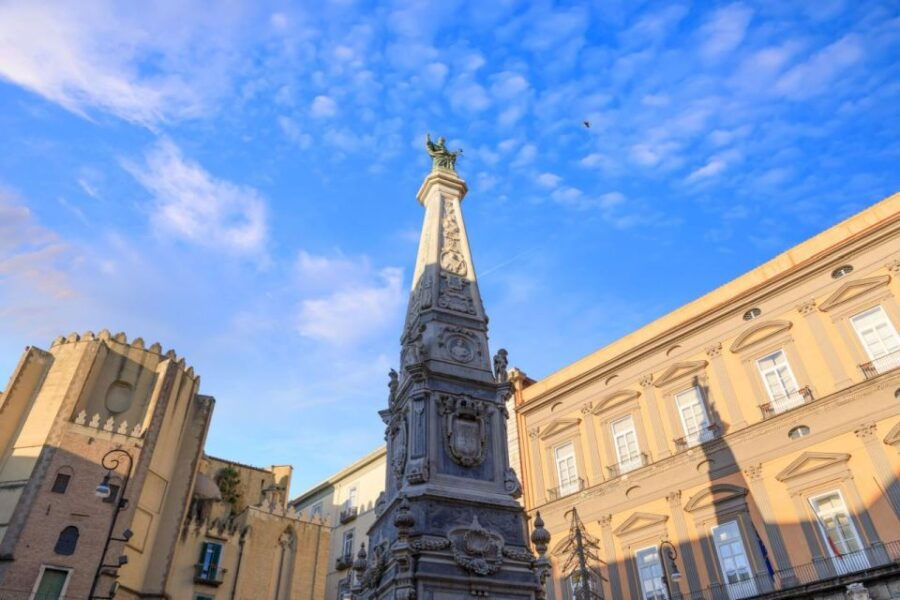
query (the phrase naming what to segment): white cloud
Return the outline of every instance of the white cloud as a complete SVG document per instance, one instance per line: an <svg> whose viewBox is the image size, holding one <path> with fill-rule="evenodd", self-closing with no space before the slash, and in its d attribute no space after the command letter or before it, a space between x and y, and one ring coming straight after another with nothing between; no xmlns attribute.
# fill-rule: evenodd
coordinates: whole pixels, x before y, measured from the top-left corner
<svg viewBox="0 0 900 600"><path fill-rule="evenodd" d="M338 108L337 104L330 96L320 95L313 99L310 109L310 114L315 118L329 118L336 115Z"/></svg>
<svg viewBox="0 0 900 600"><path fill-rule="evenodd" d="M508 71L504 71L493 77L494 81L491 87L492 95L496 98L502 100L507 100L517 98L529 91L530 87L528 80L520 74Z"/></svg>
<svg viewBox="0 0 900 600"><path fill-rule="evenodd" d="M295 120L285 116L278 116L278 122L279 126L289 140L298 145L302 150L310 147L313 140L310 134L303 132Z"/></svg>
<svg viewBox="0 0 900 600"><path fill-rule="evenodd" d="M390 326L394 325L401 314L404 294L402 288L402 269L390 267L374 270L365 257L355 261L341 256L332 258L301 253L297 260L296 270L302 286L313 285L319 291L315 296L301 301L297 316L297 329L302 336L335 345L345 346L383 332Z"/></svg>
<svg viewBox="0 0 900 600"><path fill-rule="evenodd" d="M826 91L830 82L843 71L857 63L863 58L864 52L861 39L856 34L849 34L827 46L815 54L808 60L791 68L779 78L775 85L775 91L793 99L804 99Z"/></svg>
<svg viewBox="0 0 900 600"><path fill-rule="evenodd" d="M561 177L552 173L546 172L540 174L536 177L536 181L540 186L551 189L557 187L562 179Z"/></svg>
<svg viewBox="0 0 900 600"><path fill-rule="evenodd" d="M752 17L753 11L742 3L734 3L717 10L710 19L701 29L701 36L703 40L701 48L701 55L708 59L717 59L733 51L743 40L748 26Z"/></svg>
<svg viewBox="0 0 900 600"><path fill-rule="evenodd" d="M423 70L424 81L430 88L435 89L442 87L446 79L449 69L445 64L438 62L433 62L425 66Z"/></svg>
<svg viewBox="0 0 900 600"><path fill-rule="evenodd" d="M79 3L15 0L0 4L0 76L82 116L88 116L92 110L107 112L129 121L151 127L163 122L203 114L209 102L228 83L224 73L233 58L226 49L230 41L227 20L232 17L227 10L205 19L195 19L187 6L166 10L143 7L132 12L127 4L105 1Z"/></svg>
<svg viewBox="0 0 900 600"><path fill-rule="evenodd" d="M29 208L20 202L11 192L0 188L0 285L0 300L7 300L0 305L0 317L9 310L9 296L15 295L26 296L39 292L60 300L71 297L74 292L64 271L56 264L69 250L68 246L60 240L54 232L38 224Z"/></svg>
<svg viewBox="0 0 900 600"><path fill-rule="evenodd" d="M260 253L264 248L267 237L267 208L264 200L255 188L239 185L214 177L195 162L184 158L179 148L171 141L162 139L146 153L144 166L123 160L123 165L152 195L155 203L150 219L159 230L195 244L222 249L237 254Z"/></svg>
<svg viewBox="0 0 900 600"><path fill-rule="evenodd" d="M517 154L512 164L515 167L520 167L525 166L533 162L537 154L537 149L535 145L530 143L524 145Z"/></svg>
<svg viewBox="0 0 900 600"><path fill-rule="evenodd" d="M722 159L715 158L710 160L703 166L698 168L688 175L685 181L694 182L714 177L723 171L728 164Z"/></svg>
<svg viewBox="0 0 900 600"><path fill-rule="evenodd" d="M491 100L483 86L472 80L467 78L461 78L455 81L450 91L450 104L454 109L469 112L480 112L486 109L490 106Z"/></svg>

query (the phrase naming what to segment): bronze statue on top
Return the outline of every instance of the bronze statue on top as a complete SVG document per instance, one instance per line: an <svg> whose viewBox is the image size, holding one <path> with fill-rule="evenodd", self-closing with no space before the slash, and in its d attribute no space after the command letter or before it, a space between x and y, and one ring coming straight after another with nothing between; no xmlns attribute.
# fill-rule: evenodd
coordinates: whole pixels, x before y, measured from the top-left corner
<svg viewBox="0 0 900 600"><path fill-rule="evenodd" d="M458 155L462 153L462 148L452 152L446 148L446 141L444 137L439 137L436 144L431 141L430 134L426 134L426 140L425 144L427 152L433 159L432 170L439 169L447 170L455 172L455 165Z"/></svg>

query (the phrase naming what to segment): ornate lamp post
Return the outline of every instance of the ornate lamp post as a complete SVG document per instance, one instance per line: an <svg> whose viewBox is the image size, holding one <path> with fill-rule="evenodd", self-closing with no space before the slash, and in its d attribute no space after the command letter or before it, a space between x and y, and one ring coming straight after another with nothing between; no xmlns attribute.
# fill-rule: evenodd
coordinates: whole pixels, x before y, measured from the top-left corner
<svg viewBox="0 0 900 600"><path fill-rule="evenodd" d="M668 539L661 542L659 550L661 564L663 571L662 579L666 587L667 596L673 599L673 595L670 582L677 582L682 578L675 561L678 555L676 547Z"/></svg>
<svg viewBox="0 0 900 600"><path fill-rule="evenodd" d="M108 595L104 596L95 595L103 567L117 569L127 563L127 556L123 555L118 558L115 564L108 564L104 563L111 541L118 541L126 542L134 535L130 529L125 529L120 537L113 537L116 524L120 512L127 507L128 501L125 497L133 466L133 457L124 449L117 448L111 450L104 455L100 465L108 470L94 492L97 497L105 499L111 495L110 481L112 472L119 467L122 460L127 459L128 469L121 488L118 492L113 515L98 566L95 572L89 595L87 600L110 600L114 597L119 583L114 583Z"/></svg>

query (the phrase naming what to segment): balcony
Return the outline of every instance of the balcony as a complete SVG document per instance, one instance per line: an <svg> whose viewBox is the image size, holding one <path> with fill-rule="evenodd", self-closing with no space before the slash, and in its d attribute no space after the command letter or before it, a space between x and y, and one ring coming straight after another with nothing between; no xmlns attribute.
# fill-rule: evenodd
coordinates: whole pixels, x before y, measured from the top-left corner
<svg viewBox="0 0 900 600"><path fill-rule="evenodd" d="M900 367L900 350L898 350L863 364L859 365L860 368L867 380Z"/></svg>
<svg viewBox="0 0 900 600"><path fill-rule="evenodd" d="M786 396L767 403L759 405L763 420L768 419L778 414L785 412L813 401L814 399L810 388L807 386L797 390Z"/></svg>
<svg viewBox="0 0 900 600"><path fill-rule="evenodd" d="M743 598L774 599L824 597L828 591L837 592L836 596L844 597L848 583L863 581L869 576L876 577L886 569L900 570L900 540L884 544L876 544L851 553L833 557L823 557L812 562L775 572L774 576L758 575L708 587L701 590L692 590L686 595L672 595L675 599L706 600L738 600Z"/></svg>
<svg viewBox="0 0 900 600"><path fill-rule="evenodd" d="M618 464L607 466L610 479L618 477L621 475L648 465L650 461L649 457L646 453L642 453L637 456L627 461L620 461Z"/></svg>
<svg viewBox="0 0 900 600"><path fill-rule="evenodd" d="M584 488L584 479L579 478L564 485L547 490L548 501L553 501L580 491Z"/></svg>
<svg viewBox="0 0 900 600"><path fill-rule="evenodd" d="M195 565L194 583L213 586L218 586L222 584L224 575L228 570L221 568L217 565L199 563Z"/></svg>
<svg viewBox="0 0 900 600"><path fill-rule="evenodd" d="M340 524L344 524L350 522L358 516L358 506L345 506L341 511L339 517Z"/></svg>
<svg viewBox="0 0 900 600"><path fill-rule="evenodd" d="M715 423L710 425L696 433L692 435L686 436L673 440L676 447L676 452L681 452L690 448L715 439L719 436L720 428L719 424Z"/></svg>
<svg viewBox="0 0 900 600"><path fill-rule="evenodd" d="M352 566L353 561L353 557L349 554L344 554L346 555L339 556L336 560L335 566L336 570L341 571L348 569Z"/></svg>

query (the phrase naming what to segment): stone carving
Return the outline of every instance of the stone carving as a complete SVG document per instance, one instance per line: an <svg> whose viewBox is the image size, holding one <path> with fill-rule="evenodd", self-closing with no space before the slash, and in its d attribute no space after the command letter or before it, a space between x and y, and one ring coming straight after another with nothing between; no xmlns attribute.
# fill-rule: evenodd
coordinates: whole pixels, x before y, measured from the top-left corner
<svg viewBox="0 0 900 600"><path fill-rule="evenodd" d="M717 342L705 348L705 352L709 358L714 358L721 354L722 346L722 342Z"/></svg>
<svg viewBox="0 0 900 600"><path fill-rule="evenodd" d="M113 417L109 417L105 422L103 426L103 430L105 431L112 432L114 428L114 419Z"/></svg>
<svg viewBox="0 0 900 600"><path fill-rule="evenodd" d="M99 428L100 424L100 415L97 413L95 413L91 420L89 424L90 427L95 428Z"/></svg>
<svg viewBox="0 0 900 600"><path fill-rule="evenodd" d="M749 466L744 469L744 473L746 478L751 481L759 480L762 476L762 463L754 465Z"/></svg>
<svg viewBox="0 0 900 600"><path fill-rule="evenodd" d="M586 415L590 414L593 410L592 402L586 402L581 406L580 411L582 415Z"/></svg>
<svg viewBox="0 0 900 600"><path fill-rule="evenodd" d="M522 494L522 488L514 469L510 467L506 467L504 474L504 490L514 498L519 498Z"/></svg>
<svg viewBox="0 0 900 600"><path fill-rule="evenodd" d="M508 380L508 374L507 370L508 364L508 353L506 349L501 348L494 357L493 362L495 380L499 383L506 383Z"/></svg>
<svg viewBox="0 0 900 600"><path fill-rule="evenodd" d="M526 549L520 549L507 546L504 546L502 552L504 556L513 560L525 562L530 562L536 558L531 552Z"/></svg>
<svg viewBox="0 0 900 600"><path fill-rule="evenodd" d="M451 529L448 534L451 544L454 559L462 568L479 575L492 575L500 569L503 561L504 538L499 534L485 528L478 522L478 517L474 516L471 525Z"/></svg>
<svg viewBox="0 0 900 600"><path fill-rule="evenodd" d="M466 314L476 314L474 303L470 291L470 282L458 276L445 273L441 273L440 290L438 301L438 306L442 308Z"/></svg>
<svg viewBox="0 0 900 600"><path fill-rule="evenodd" d="M381 411L388 414L383 414L381 418L386 419L387 428L386 437L389 443L390 451L389 461L391 467L396 478L399 482L403 475L406 465L408 436L406 419L403 413L398 412L390 414L390 411Z"/></svg>
<svg viewBox="0 0 900 600"><path fill-rule="evenodd" d="M679 505L682 495L681 490L675 490L667 494L666 498L667 502L671 505Z"/></svg>
<svg viewBox="0 0 900 600"><path fill-rule="evenodd" d="M405 343L401 350L401 363L404 368L409 367L423 363L427 358L427 351L423 342L421 332L417 336L410 339Z"/></svg>
<svg viewBox="0 0 900 600"><path fill-rule="evenodd" d="M610 513L605 515L601 515L598 522L602 528L607 528L611 527L612 517Z"/></svg>
<svg viewBox="0 0 900 600"><path fill-rule="evenodd" d="M797 311L802 315L808 315L814 313L817 305L815 300L809 300L800 304L796 307Z"/></svg>
<svg viewBox="0 0 900 600"><path fill-rule="evenodd" d="M444 137L439 137L436 143L431 141L430 134L426 134L426 138L425 145L427 153L431 156L433 162L432 166L432 170L440 169L455 172L455 166L458 155L462 153L462 148L452 152L446 148L446 141Z"/></svg>
<svg viewBox="0 0 900 600"><path fill-rule="evenodd" d="M140 423L137 423L132 430L130 435L133 437L140 437L140 436L142 432L142 427Z"/></svg>
<svg viewBox="0 0 900 600"><path fill-rule="evenodd" d="M406 471L406 475L407 481L411 484L420 484L428 481L430 473L429 465L427 457L420 457L422 458L410 459Z"/></svg>
<svg viewBox="0 0 900 600"><path fill-rule="evenodd" d="M449 198L444 198L442 202L443 211L442 226L442 250L440 258L440 265L443 270L457 276L463 277L467 275L468 269L461 247L461 230L458 224L454 202Z"/></svg>
<svg viewBox="0 0 900 600"><path fill-rule="evenodd" d="M468 467L473 467L483 463L486 453L488 421L488 407L486 403L466 396L454 396L444 395L439 398L439 409L443 418L444 436L448 453L457 464Z"/></svg>
<svg viewBox="0 0 900 600"><path fill-rule="evenodd" d="M117 433L123 435L127 435L128 431L128 427L127 420L123 420L119 425L117 429Z"/></svg>
<svg viewBox="0 0 900 600"><path fill-rule="evenodd" d="M639 378L638 383L643 387L649 387L653 383L653 378L652 374L645 374Z"/></svg>
<svg viewBox="0 0 900 600"><path fill-rule="evenodd" d="M848 585L846 587L845 597L849 600L869 600L871 596L869 591L863 582L856 582Z"/></svg>
<svg viewBox="0 0 900 600"><path fill-rule="evenodd" d="M387 503L386 495L384 491L382 491L377 498L374 508L376 518L380 517L384 513Z"/></svg>
<svg viewBox="0 0 900 600"><path fill-rule="evenodd" d="M534 427L528 430L528 434L529 438L534 439L538 438L540 431L539 427Z"/></svg>
<svg viewBox="0 0 900 600"><path fill-rule="evenodd" d="M896 275L900 275L900 259L895 259L885 265L888 270Z"/></svg>
<svg viewBox="0 0 900 600"><path fill-rule="evenodd" d="M424 276L421 281L422 281L418 294L418 303L420 308L428 308L432 305L433 299L432 281L430 277Z"/></svg>
<svg viewBox="0 0 900 600"><path fill-rule="evenodd" d="M475 333L466 329L459 327L446 327L440 334L438 342L438 346L442 349L445 356L455 362L464 364L470 362L482 354L480 344Z"/></svg>
<svg viewBox="0 0 900 600"><path fill-rule="evenodd" d="M369 553L368 562L361 575L359 575L359 582L364 589L368 589L377 587L386 569L387 563L387 542L382 543L372 547ZM360 556L361 560L365 560L364 556ZM363 555L361 550L360 555Z"/></svg>
<svg viewBox="0 0 900 600"><path fill-rule="evenodd" d="M410 546L417 551L438 551L449 547L451 543L449 539L435 536L427 536L411 541Z"/></svg>
<svg viewBox="0 0 900 600"><path fill-rule="evenodd" d="M395 397L399 382L399 377L397 373L392 367L389 372L389 383L388 385L390 393L389 398L390 404L392 404Z"/></svg>
<svg viewBox="0 0 900 600"><path fill-rule="evenodd" d="M876 439L877 431L877 425L874 423L866 423L854 430L854 434L860 439L865 442L871 441Z"/></svg>
<svg viewBox="0 0 900 600"><path fill-rule="evenodd" d="M87 414L85 410L81 410L77 415L75 421L76 424L84 425L86 424Z"/></svg>

